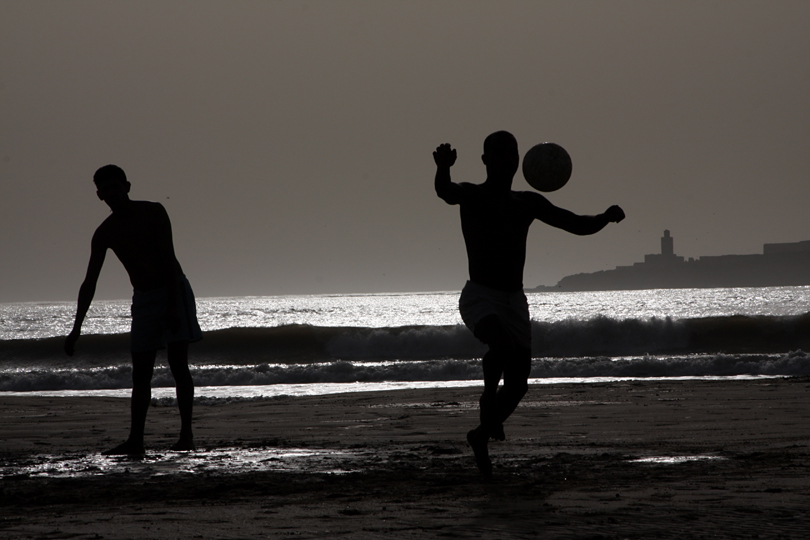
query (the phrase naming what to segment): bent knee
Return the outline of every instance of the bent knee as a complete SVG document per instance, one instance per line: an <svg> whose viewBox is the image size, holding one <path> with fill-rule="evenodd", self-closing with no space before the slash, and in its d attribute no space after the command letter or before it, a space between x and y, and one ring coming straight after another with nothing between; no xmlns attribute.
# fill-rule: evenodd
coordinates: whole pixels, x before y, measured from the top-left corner
<svg viewBox="0 0 810 540"><path fill-rule="evenodd" d="M518 381L504 381L503 389L511 394L522 397L528 392L528 385L527 381L522 380Z"/></svg>

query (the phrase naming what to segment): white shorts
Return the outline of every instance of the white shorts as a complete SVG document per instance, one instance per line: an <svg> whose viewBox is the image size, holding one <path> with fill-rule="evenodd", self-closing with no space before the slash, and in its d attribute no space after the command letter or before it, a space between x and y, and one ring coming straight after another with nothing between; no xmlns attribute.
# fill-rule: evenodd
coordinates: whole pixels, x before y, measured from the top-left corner
<svg viewBox="0 0 810 540"><path fill-rule="evenodd" d="M476 324L485 317L491 315L497 315L506 329L519 345L531 349L531 325L527 299L522 290L507 292L497 290L468 281L462 291L459 303L460 314L466 326L474 333Z"/></svg>

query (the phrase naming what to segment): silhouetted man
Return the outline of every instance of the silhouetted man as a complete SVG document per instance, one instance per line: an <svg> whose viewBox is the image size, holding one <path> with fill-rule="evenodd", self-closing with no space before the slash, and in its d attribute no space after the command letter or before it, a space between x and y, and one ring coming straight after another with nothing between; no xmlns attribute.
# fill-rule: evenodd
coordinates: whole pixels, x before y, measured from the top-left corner
<svg viewBox="0 0 810 540"><path fill-rule="evenodd" d="M73 329L66 339L64 347L66 353L72 356L85 317L94 295L98 278L108 249L113 251L126 269L133 287L131 341L133 387L131 401L131 426L129 438L122 444L104 453L108 455L139 455L144 453L144 425L151 398L151 383L157 350L167 348L168 362L176 384L176 394L181 417L180 437L173 450L193 450L192 415L194 388L188 365L188 343L202 338L197 321L194 296L174 252L170 220L163 206L154 202L129 200L130 185L123 170L114 165L108 165L97 170L94 177L98 197L110 207L112 213L97 229L92 238L91 254L85 279L80 288L77 313Z"/></svg>
<svg viewBox="0 0 810 540"><path fill-rule="evenodd" d="M509 417L527 391L531 365L531 329L527 300L523 290L523 274L528 230L535 219L577 235L589 235L598 232L610 222L620 222L625 216L621 208L612 205L605 213L595 216L581 216L555 206L537 192L519 192L510 190L520 160L516 138L506 131L500 131L487 136L482 158L488 176L483 184L457 183L451 182L450 167L456 162L456 151L448 144L441 144L433 154L436 165L435 187L437 195L450 205L460 205L461 224L468 258L469 278L461 294L459 307L462 318L477 338L490 348L483 358L484 391L480 399L480 425L467 434L467 439L474 452L477 466L486 475L491 474L492 466L488 453L488 439L504 440L503 422ZM498 389L501 377L504 385Z"/></svg>

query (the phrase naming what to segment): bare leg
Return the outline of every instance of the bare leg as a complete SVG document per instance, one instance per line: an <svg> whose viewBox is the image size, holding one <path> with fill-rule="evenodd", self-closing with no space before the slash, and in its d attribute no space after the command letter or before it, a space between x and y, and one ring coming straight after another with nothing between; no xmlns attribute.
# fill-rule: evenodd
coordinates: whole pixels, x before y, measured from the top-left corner
<svg viewBox="0 0 810 540"><path fill-rule="evenodd" d="M504 364L503 377L503 384L497 393L494 413L496 425L501 427L501 434L503 438L503 423L514 411L528 390L528 380L531 370L531 350L518 346L513 349L513 353ZM491 434L493 438L497 437Z"/></svg>
<svg viewBox="0 0 810 540"><path fill-rule="evenodd" d="M133 353L133 370L132 374L133 384L131 399L131 425L129 438L124 443L102 453L106 455L144 455L144 433L146 416L151 402L151 383L156 355L156 351L148 351Z"/></svg>
<svg viewBox="0 0 810 540"><path fill-rule="evenodd" d="M489 351L485 354L482 363L484 375L484 390L479 401L480 409L480 421L482 428L488 437L497 440L505 440L502 422L499 412L499 402L502 398L498 387L504 370L504 365L508 359L506 349L495 347L491 347Z"/></svg>
<svg viewBox="0 0 810 540"><path fill-rule="evenodd" d="M172 446L172 450L181 451L195 450L192 429L192 421L194 390L193 380L188 365L188 341L168 343L168 361L176 386L176 394L181 420L181 430L178 442Z"/></svg>
<svg viewBox="0 0 810 540"><path fill-rule="evenodd" d="M512 413L526 390L521 393L515 384L507 385L499 391L498 386L508 366L514 362L522 349L516 346L513 339L503 326L498 316L493 315L483 318L476 326L475 336L490 347L483 359L484 391L480 399L480 425L467 434L467 440L473 450L478 468L485 475L491 475L492 467L488 452L488 439L504 440L503 421ZM510 381L515 378L511 375Z"/></svg>
<svg viewBox="0 0 810 540"><path fill-rule="evenodd" d="M490 438L504 440L503 422L513 411L524 394L519 392L513 366L516 362L523 363L524 355L530 369L530 352L517 345L512 337L502 324L498 316L491 315L481 320L476 326L475 336L490 347L482 362L485 388L480 400L481 412L481 425ZM503 375L505 386L499 390L498 386Z"/></svg>
<svg viewBox="0 0 810 540"><path fill-rule="evenodd" d="M488 440L489 436L483 431L481 426L467 432L467 441L474 453L475 462L477 467L482 474L488 477L492 474L492 463L488 453Z"/></svg>
<svg viewBox="0 0 810 540"><path fill-rule="evenodd" d="M475 336L490 347L483 359L484 391L480 399L480 425L467 434L467 439L474 452L478 469L486 475L492 474L492 466L488 451L488 439L505 440L503 422L512 414L528 389L527 381L531 370L531 350L517 344L496 315L484 317L476 326ZM499 384L502 377L505 383L499 390Z"/></svg>

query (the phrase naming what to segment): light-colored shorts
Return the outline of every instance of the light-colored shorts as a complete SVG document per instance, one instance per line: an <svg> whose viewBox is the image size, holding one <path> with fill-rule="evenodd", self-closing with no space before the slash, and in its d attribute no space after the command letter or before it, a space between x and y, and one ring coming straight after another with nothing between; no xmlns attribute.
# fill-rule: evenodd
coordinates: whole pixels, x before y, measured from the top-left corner
<svg viewBox="0 0 810 540"><path fill-rule="evenodd" d="M498 316L506 329L519 345L531 349L531 325L527 299L522 290L511 292L506 292L490 288L473 282L468 281L462 291L459 303L460 314L466 326L475 334L475 325L485 317L493 314Z"/></svg>
<svg viewBox="0 0 810 540"><path fill-rule="evenodd" d="M167 292L165 288L148 291L134 290L131 309L132 318L131 325L131 350L136 353L161 349L165 349L168 343L183 341L193 342L202 339L202 333L197 320L195 299L190 285L185 276L179 276L177 287L177 295L175 299L177 311L180 321L180 326L176 332L171 332L166 318L167 312Z"/></svg>

